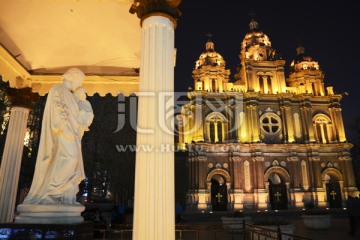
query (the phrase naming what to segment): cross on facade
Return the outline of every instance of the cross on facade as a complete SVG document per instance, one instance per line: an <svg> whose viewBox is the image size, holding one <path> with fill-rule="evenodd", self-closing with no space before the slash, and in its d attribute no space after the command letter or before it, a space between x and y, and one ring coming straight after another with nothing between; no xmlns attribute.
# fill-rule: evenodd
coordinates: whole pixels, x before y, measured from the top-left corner
<svg viewBox="0 0 360 240"><path fill-rule="evenodd" d="M209 41L211 41L211 37L214 36L210 33L209 33L205 36L207 36Z"/></svg>
<svg viewBox="0 0 360 240"><path fill-rule="evenodd" d="M279 202L281 194L278 192L277 191L274 195L276 198L277 196L277 201Z"/></svg>
<svg viewBox="0 0 360 240"><path fill-rule="evenodd" d="M337 193L333 190L330 194L330 196L331 194L334 201L335 199L335 197Z"/></svg>
<svg viewBox="0 0 360 240"><path fill-rule="evenodd" d="M220 193L216 193L218 194L214 197L218 198L217 202L219 202L220 204L221 200L222 196L223 197Z"/></svg>

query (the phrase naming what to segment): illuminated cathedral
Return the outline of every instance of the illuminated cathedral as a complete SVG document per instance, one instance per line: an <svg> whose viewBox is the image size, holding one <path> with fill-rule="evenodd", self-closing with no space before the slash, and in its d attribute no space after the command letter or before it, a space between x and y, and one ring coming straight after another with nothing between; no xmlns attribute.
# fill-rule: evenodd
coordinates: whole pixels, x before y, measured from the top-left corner
<svg viewBox="0 0 360 240"><path fill-rule="evenodd" d="M206 43L206 49L199 57L192 72L194 87L188 93L189 100L181 107L181 112L177 117L179 134L178 139L178 147L187 153L188 179L189 186L186 195L186 209L190 212L278 209L293 209L309 207L322 208L343 208L348 195L357 193L350 153L352 143L347 143L340 104L343 95L335 93L332 86L324 87L324 73L317 62L305 53L304 47L300 46L296 49L297 55L290 65L289 77L285 76L284 68L286 63L272 46L269 37L260 30L256 21L252 19L249 25L250 29L242 41L239 56L240 61L233 80L230 80L230 70L226 68L226 63L222 56L215 50L215 46L210 38Z"/></svg>

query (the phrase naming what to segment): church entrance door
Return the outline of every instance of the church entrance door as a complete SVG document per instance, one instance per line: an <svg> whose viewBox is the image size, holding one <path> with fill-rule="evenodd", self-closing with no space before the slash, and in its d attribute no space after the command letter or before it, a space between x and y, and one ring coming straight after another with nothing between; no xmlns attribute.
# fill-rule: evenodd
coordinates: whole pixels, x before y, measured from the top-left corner
<svg viewBox="0 0 360 240"><path fill-rule="evenodd" d="M219 175L214 175L212 179L211 180L211 196L212 210L215 211L227 211L227 188L224 179Z"/></svg>
<svg viewBox="0 0 360 240"><path fill-rule="evenodd" d="M340 186L338 182L329 182L331 183L326 183L327 201L328 199L329 208L341 208L342 206L342 200Z"/></svg>
<svg viewBox="0 0 360 240"><path fill-rule="evenodd" d="M287 189L285 183L282 183L274 184L270 182L269 189L269 195L271 207L272 210L288 209L287 208L288 201L287 196Z"/></svg>

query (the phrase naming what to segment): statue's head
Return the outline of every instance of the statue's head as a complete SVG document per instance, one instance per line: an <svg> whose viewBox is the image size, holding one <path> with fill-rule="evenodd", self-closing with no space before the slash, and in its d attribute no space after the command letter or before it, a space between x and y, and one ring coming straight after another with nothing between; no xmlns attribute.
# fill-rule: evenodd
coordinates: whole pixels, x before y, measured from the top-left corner
<svg viewBox="0 0 360 240"><path fill-rule="evenodd" d="M74 91L81 86L82 86L83 82L84 81L86 77L85 75L80 69L76 68L70 68L66 73L62 75L62 77L63 81L68 83L68 85L72 91Z"/></svg>

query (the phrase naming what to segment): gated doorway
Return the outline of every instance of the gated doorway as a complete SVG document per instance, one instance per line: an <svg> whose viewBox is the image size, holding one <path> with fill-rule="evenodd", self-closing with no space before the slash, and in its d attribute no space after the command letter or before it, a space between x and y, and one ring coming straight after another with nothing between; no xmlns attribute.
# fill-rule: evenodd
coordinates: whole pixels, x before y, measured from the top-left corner
<svg viewBox="0 0 360 240"><path fill-rule="evenodd" d="M342 200L341 195L340 186L338 182L334 182L336 183L327 183L326 186L327 197L329 205L329 208L341 208L342 206Z"/></svg>
<svg viewBox="0 0 360 240"><path fill-rule="evenodd" d="M268 180L269 182L269 198L271 206L271 209L274 210L287 209L288 202L287 193L287 188L285 183L278 174L274 173L272 174L271 174Z"/></svg>
<svg viewBox="0 0 360 240"><path fill-rule="evenodd" d="M215 211L227 211L227 202L228 204L227 197L227 188L226 183L224 179L221 175L214 175L211 180L211 198L212 210Z"/></svg>
<svg viewBox="0 0 360 240"><path fill-rule="evenodd" d="M326 189L326 193L327 205L330 208L341 208L343 199L342 198L342 191L340 183L342 181L342 177L341 173L337 170L333 168L328 168L323 172L322 177L325 189Z"/></svg>

